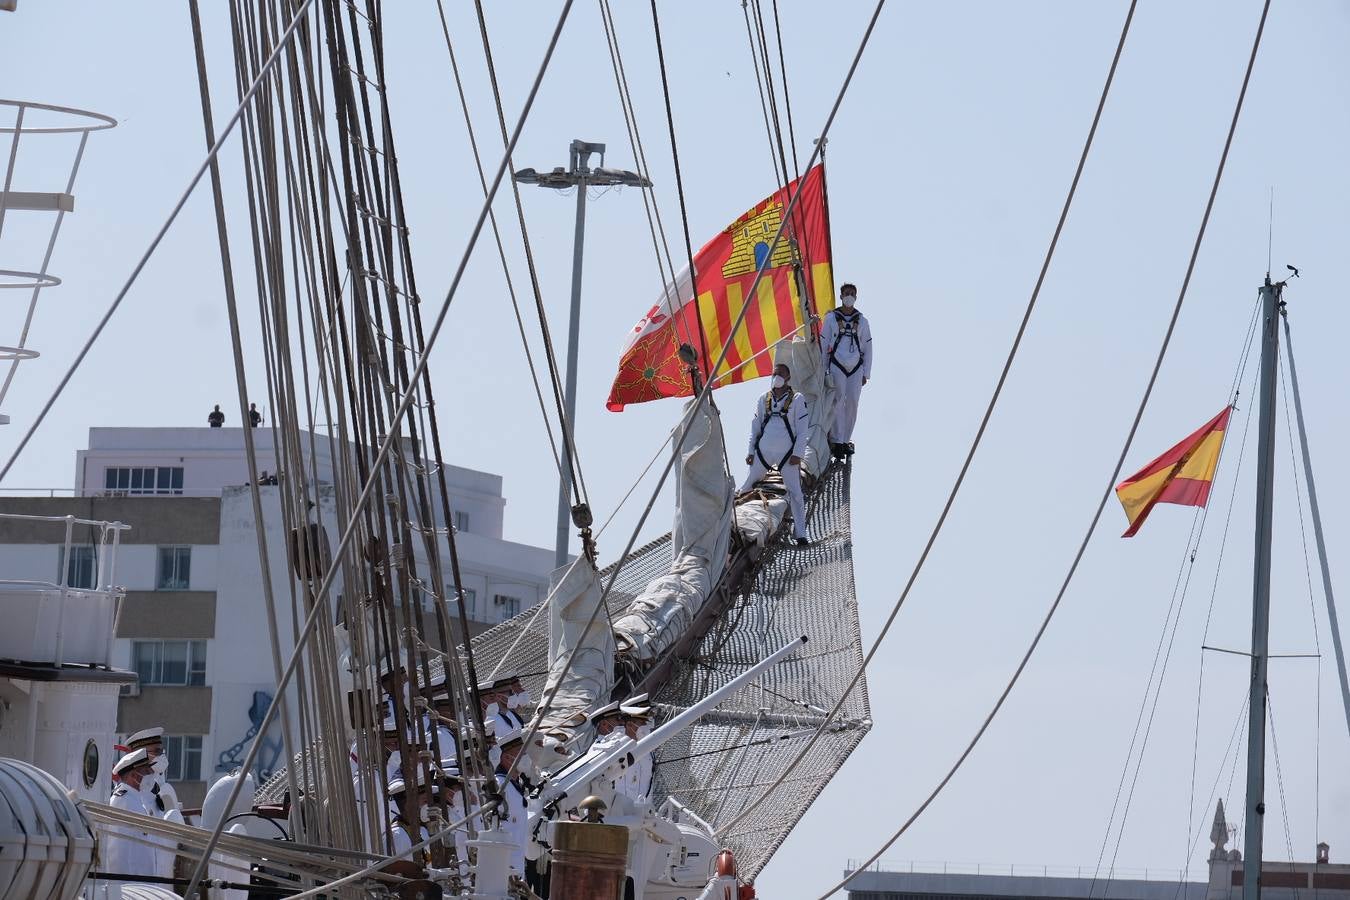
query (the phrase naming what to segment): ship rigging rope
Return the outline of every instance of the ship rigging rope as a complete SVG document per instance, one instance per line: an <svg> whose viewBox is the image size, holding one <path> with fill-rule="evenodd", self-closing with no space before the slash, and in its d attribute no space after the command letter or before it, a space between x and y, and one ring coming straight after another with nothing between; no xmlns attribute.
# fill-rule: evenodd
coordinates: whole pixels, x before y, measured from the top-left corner
<svg viewBox="0 0 1350 900"><path fill-rule="evenodd" d="M1289 391L1285 362L1282 356L1278 359L1291 468L1295 487L1300 536L1316 660L1315 691L1314 790L1314 834L1320 834L1320 731L1322 672L1322 653L1309 554L1298 461L1296 456ZM1288 323L1284 307L1280 307L1279 313L1283 317L1287 333ZM1279 773L1278 750L1276 750L1277 776ZM1270 714L1273 734L1274 720L1273 710ZM1283 784L1281 780L1280 789L1283 804ZM1290 862L1294 861L1291 850ZM1288 827L1286 811L1286 833Z"/></svg>
<svg viewBox="0 0 1350 900"><path fill-rule="evenodd" d="M514 282L512 277L495 211L489 213L489 221L529 371L555 466L563 479L569 476L564 472L556 441L526 331ZM482 190L486 194L488 186L474 127L445 13L443 0L437 0L438 14L472 154Z"/></svg>
<svg viewBox="0 0 1350 900"><path fill-rule="evenodd" d="M510 184L515 204L522 242L542 336L564 447L564 457L574 498L579 502L589 502L581 464L575 443L573 423L567 415L561 377L545 309L519 187L514 178L510 178ZM507 125L485 14L481 0L474 0L475 9L501 137L506 151L506 163L510 166L514 149L514 142L508 139ZM572 0L567 0L564 16L571 5Z"/></svg>
<svg viewBox="0 0 1350 900"><path fill-rule="evenodd" d="M438 337L486 220L489 209L509 165L511 155L527 120L573 4L573 0L564 0L557 21L491 185L490 191L478 215L461 258L425 343L425 347L411 376L411 381L415 382L423 378L432 346ZM296 638L296 642L273 699L258 726L258 733L264 733L278 711L278 699L285 691L315 630L320 612L327 609L326 604L317 603L312 606ZM351 505L358 513L366 508L378 478L378 471L384 464L396 439L393 432L413 401L415 394L408 390L393 411L388 427L390 432L379 444L379 450L370 464L371 472ZM332 552L333 559L313 593L319 597L326 597L356 533L359 521L355 513L345 526L339 544ZM263 742L253 740L240 768L251 771ZM232 808L243 784L243 779L237 779L224 805ZM205 856L209 857L223 831L219 823L208 841ZM305 0L302 12L313 0ZM196 872L193 881L199 881L201 873ZM276 59L276 51L268 62ZM297 23L293 21L290 34Z"/></svg>
<svg viewBox="0 0 1350 900"><path fill-rule="evenodd" d="M753 71L754 71L764 125L769 144L771 166L780 189L787 184L785 174L781 171L775 150L773 130L769 114L760 67L759 55L756 49L749 11L749 0L742 0L742 8Z"/></svg>
<svg viewBox="0 0 1350 900"><path fill-rule="evenodd" d="M599 0L602 21L630 145L640 174L649 177L650 171L628 83L616 26L608 0ZM654 190L647 189L641 191L659 274L668 309L673 312L679 308L679 299L675 293L678 288L678 272L674 264L664 224ZM702 338L689 334L688 323L680 316L675 316L673 320L682 340L692 346L703 346Z"/></svg>
<svg viewBox="0 0 1350 900"><path fill-rule="evenodd" d="M0 482L7 475L95 343L165 236L229 136L280 57L283 50L290 42L314 0L301 0L291 20L238 106L157 232L75 358L0 471Z"/></svg>
<svg viewBox="0 0 1350 900"><path fill-rule="evenodd" d="M709 378L686 408L686 412L679 426L679 436L674 451L666 463L651 496L615 566L598 602L577 640L577 647L582 646L624 567L643 527L683 447L701 403L711 392L714 382ZM831 107L807 166L808 170L823 150L824 144L850 86L885 5L885 0L878 0ZM788 222L800 199L805 184L800 182L786 203L782 220L775 231L746 291L746 296L754 296L775 249L783 238ZM528 746L549 711L563 680L570 671L576 655L575 650L566 657L554 688L543 697L524 737L524 743ZM715 373L726 360L737 332L743 323L751 305L743 304L714 363L708 370ZM507 775L508 779L515 771L514 763Z"/></svg>
<svg viewBox="0 0 1350 900"><path fill-rule="evenodd" d="M772 0L772 8L776 41L779 60L780 76L788 129L789 146L791 151L796 178L801 178L801 170L798 161L796 139L789 92L780 18L778 7L778 0Z"/></svg>
<svg viewBox="0 0 1350 900"><path fill-rule="evenodd" d="M1252 418L1249 412L1244 418L1244 424L1239 446L1239 452L1222 532L1216 556L1215 570L1202 633L1196 696L1196 717L1193 738L1193 750L1187 822L1188 834L1183 864L1187 864L1203 831L1203 820L1208 803L1200 808L1200 824L1192 824L1195 820L1195 807L1194 803L1198 760L1199 732L1206 658L1202 647L1206 644L1217 594L1217 589L1235 504ZM1256 328L1260 318L1259 292L1249 324L1247 342L1249 347L1254 337ZM1239 383L1245 374L1245 370L1239 376Z"/></svg>
<svg viewBox="0 0 1350 900"><path fill-rule="evenodd" d="M706 363L708 356L705 328L702 319L702 312L697 295L697 274L694 264L687 210L672 104L656 0L650 0L650 6L668 130L681 217L682 230L693 297L693 303L699 326L700 355ZM715 381L717 366L708 367L708 381ZM724 439L723 444L724 468L729 469Z"/></svg>
<svg viewBox="0 0 1350 900"><path fill-rule="evenodd" d="M875 861L899 839L938 796L963 765L992 723L1031 659L1070 585L1113 490L1152 394L1183 306L1217 195L1242 109L1269 12L1270 0L1265 0L1222 151L1176 301L1145 388L1118 457L1092 517L1059 588L1031 641L1005 687L969 742L948 771L917 808L879 849L858 867L864 869ZM1108 90L1120 56L1137 1L1132 0L1107 81ZM853 681L859 678L884 637L884 630L869 652ZM819 899L824 900L844 887L849 879L845 878L828 889ZM843 697L826 719L826 723L836 714L843 701ZM899 608L898 602L886 624L887 629ZM805 749L788 769L794 767L806 753Z"/></svg>
<svg viewBox="0 0 1350 900"><path fill-rule="evenodd" d="M917 580L955 502L997 405L1035 308L1080 182L1114 78L1130 27L1138 0L1131 0L1114 55L1058 219L1044 257L1035 283L1010 349L971 444L938 518L914 567L881 630L856 673L817 732L787 768L788 773L805 758L861 678L884 639ZM772 789L764 792L721 830L728 830L761 804L771 793Z"/></svg>
<svg viewBox="0 0 1350 900"><path fill-rule="evenodd" d="M1207 504L1195 510L1177 573L1168 609L1164 619L1118 783L1115 795L1088 891L1088 898L1092 898L1112 832L1123 793L1125 798L1111 859L1107 867L1102 897L1106 896L1114 879L1115 866L1162 692L1162 688L1187 598L1210 508ZM1236 406L1243 377L1251 356L1251 349L1261 306L1259 294L1237 360L1227 396L1230 408ZM1239 447L1237 466L1232 478L1235 489L1245 453L1246 428L1250 426L1251 416L1249 411L1245 419L1243 442ZM1216 468L1222 465L1225 446L1221 445ZM1186 818L1189 832L1193 810L1188 810ZM1227 520L1231 520L1233 495L1231 494ZM1127 777L1131 780L1128 794L1123 791ZM1132 759L1134 763L1134 775L1129 775ZM1226 526L1223 537L1226 543L1227 531Z"/></svg>

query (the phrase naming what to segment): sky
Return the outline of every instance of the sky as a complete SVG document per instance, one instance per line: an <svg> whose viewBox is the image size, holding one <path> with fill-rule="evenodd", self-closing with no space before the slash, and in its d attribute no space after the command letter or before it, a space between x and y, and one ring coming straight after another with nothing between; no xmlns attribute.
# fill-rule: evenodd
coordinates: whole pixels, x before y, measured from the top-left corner
<svg viewBox="0 0 1350 900"><path fill-rule="evenodd" d="M1009 384L950 518L867 678L876 725L759 878L761 897L815 896L891 834L945 773L1001 691L1050 603L1110 476L1181 285L1261 10L1257 0L1140 3L1092 155ZM863 638L870 643L897 599L970 443L1039 269L1125 16L1125 2L888 3L829 138L828 165L836 279L855 282L875 336L876 366L862 399L854 471L854 554ZM1105 843L1105 859L1125 868L1202 871L1214 793L1241 819L1242 780L1224 754L1245 697L1247 660L1200 646L1245 650L1250 638L1254 453L1238 453L1251 404L1250 367L1193 565L1186 560L1193 510L1160 507L1139 536L1123 541L1124 514L1109 505L1062 605L1006 706L948 789L885 856L886 861L1087 866L1098 861L1119 784L1130 805L1122 837ZM1127 475L1209 419L1226 403L1268 254L1277 277L1292 263L1304 272L1286 293L1333 576L1340 579L1350 526L1344 335L1350 332L1350 173L1343 161L1350 142L1350 8L1331 0L1274 3L1219 196L1156 391L1124 468ZM6 96L101 111L120 124L91 138L51 268L64 282L43 294L29 342L43 356L21 367L5 404L0 453L7 457L205 156L186 5L23 1L0 21L0 64ZM197 425L235 393L209 189L197 191L0 490L67 488L90 426ZM1326 655L1273 661L1269 683L1281 765L1269 752L1267 859L1311 859L1317 840L1330 842L1333 862L1350 852L1349 744L1320 589L1310 590L1291 452L1282 411L1277 442L1272 651ZM507 538L551 547L557 484L495 254L485 241L473 256L431 363L451 462L504 475ZM701 1L660 6L690 228L696 247L775 187L739 3ZM639 196L613 189L588 205L577 425L580 458L599 520L609 517L680 413L672 400L609 413L604 406L622 338L660 290ZM385 3L389 88L418 280L431 310L439 307L481 202L434 3ZM608 142L607 164L633 168L596 5L577 2L515 155L517 166L563 166L571 139ZM799 155L810 153L871 11L871 4L780 2ZM614 13L658 199L673 236L679 213L648 5L618 2ZM508 117L516 117L556 17L556 4L486 4ZM531 189L524 198L551 326L561 336L570 287L574 198ZM451 3L450 23L479 135L497 159L494 117L471 7ZM205 10L217 122L234 106L223 3ZM72 146L24 146L16 189L60 190ZM11 212L0 240L0 269L36 269L44 222ZM1121 777L1158 647L1168 662L1137 779ZM248 239L236 141L222 155L237 253ZM718 392L731 445L740 442L760 383ZM635 524L647 487L621 508L599 548L611 560ZM0 331L17 337L26 293L12 291L0 313ZM262 371L256 320L245 344L259 395ZM1159 641L1175 595L1181 601L1175 639ZM668 492L641 540L667 529ZM518 239L509 239L514 277L525 277ZM250 267L235 263L244 297ZM509 194L495 208L512 222Z"/></svg>

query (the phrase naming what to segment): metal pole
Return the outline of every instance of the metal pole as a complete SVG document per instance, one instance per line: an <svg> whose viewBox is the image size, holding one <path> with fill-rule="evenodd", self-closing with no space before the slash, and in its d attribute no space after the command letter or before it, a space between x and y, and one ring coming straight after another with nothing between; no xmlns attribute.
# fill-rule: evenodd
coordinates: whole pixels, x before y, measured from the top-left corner
<svg viewBox="0 0 1350 900"><path fill-rule="evenodd" d="M1346 665L1335 604L1309 448L1305 427L1291 338L1287 317L1283 312L1286 349L1289 359L1289 370L1293 391L1293 400L1297 423L1311 516L1328 612L1328 622L1332 638L1347 725L1350 730L1350 683L1347 679Z"/></svg>
<svg viewBox="0 0 1350 900"><path fill-rule="evenodd" d="M1272 284L1268 275L1262 288L1262 350L1259 396L1258 471L1254 564L1253 610L1247 776L1245 855L1243 871L1243 900L1259 900L1263 842L1265 737L1273 498L1273 484L1278 347L1278 315L1282 285Z"/></svg>
<svg viewBox="0 0 1350 900"><path fill-rule="evenodd" d="M571 440L563 440L563 469L560 479L555 569L567 565L570 534L570 487L567 474L573 470L570 449L575 437L575 420L578 350L585 220L586 185L584 162L573 168L576 179L577 203L568 341L565 392L566 421L562 424L571 434Z"/></svg>

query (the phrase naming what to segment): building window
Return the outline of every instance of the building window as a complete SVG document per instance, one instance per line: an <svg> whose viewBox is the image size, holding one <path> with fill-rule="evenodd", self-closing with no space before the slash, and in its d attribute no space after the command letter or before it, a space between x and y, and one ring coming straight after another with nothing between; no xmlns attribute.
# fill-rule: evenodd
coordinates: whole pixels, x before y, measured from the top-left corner
<svg viewBox="0 0 1350 900"><path fill-rule="evenodd" d="M165 777L169 782L192 781L201 781L202 736L163 735L164 750L170 762Z"/></svg>
<svg viewBox="0 0 1350 900"><path fill-rule="evenodd" d="M177 467L106 467L105 472L105 493L116 496L139 495L182 495L184 467Z"/></svg>
<svg viewBox="0 0 1350 900"><path fill-rule="evenodd" d="M179 686L200 686L205 684L206 654L206 641L135 641L132 645L132 664L142 685Z"/></svg>
<svg viewBox="0 0 1350 900"><path fill-rule="evenodd" d="M503 621L519 614L521 610L521 598L502 594L495 594L493 600L497 612L499 620Z"/></svg>
<svg viewBox="0 0 1350 900"><path fill-rule="evenodd" d="M158 570L156 587L160 590L189 590L190 584L191 546L175 546L173 547L159 547L158 552Z"/></svg>
<svg viewBox="0 0 1350 900"><path fill-rule="evenodd" d="M456 532L465 533L469 532L470 526L470 516L468 512L464 511L454 511L454 527Z"/></svg>
<svg viewBox="0 0 1350 900"><path fill-rule="evenodd" d="M63 546L58 549L58 582L60 579L63 568L66 582L69 587L92 590L96 588L97 559L94 545L71 545L69 561L65 557L66 548Z"/></svg>

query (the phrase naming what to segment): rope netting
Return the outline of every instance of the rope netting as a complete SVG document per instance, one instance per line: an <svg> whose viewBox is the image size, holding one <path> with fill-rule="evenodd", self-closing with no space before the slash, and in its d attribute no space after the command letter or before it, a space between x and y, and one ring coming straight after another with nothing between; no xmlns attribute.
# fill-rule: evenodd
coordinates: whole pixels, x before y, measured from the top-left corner
<svg viewBox="0 0 1350 900"><path fill-rule="evenodd" d="M689 660L677 663L668 682L652 697L662 722L707 696L777 649L804 634L811 639L804 649L725 701L691 728L669 741L656 753L651 801L654 809L671 797L716 829L752 803L786 768L828 710L837 703L861 664L862 657L852 560L849 466L831 466L812 497L809 519L810 546L800 548L783 542L785 533L763 554L756 576L705 635ZM754 878L871 726L865 679L859 682L815 750L769 798L721 840L734 851L743 877ZM548 612L535 609L506 621L473 639L474 654L480 672L514 671L536 697L541 696L548 667ZM633 552L619 573L607 602L611 619L618 616L652 579L668 570L671 553L668 534ZM605 584L614 570L613 565L600 573Z"/></svg>
<svg viewBox="0 0 1350 900"><path fill-rule="evenodd" d="M654 807L671 796L715 828L733 819L783 773L829 709L837 703L861 665L862 655L853 569L850 515L850 466L834 465L827 471L811 500L808 547L777 543L766 554L754 580L703 638L691 659L678 663L672 677L656 697L664 719L685 709L801 634L810 637L806 647L730 698L692 727L662 746L656 755L652 794ZM811 753L755 811L720 838L734 852L741 877L754 878L871 727L865 677L860 679L835 720Z"/></svg>

